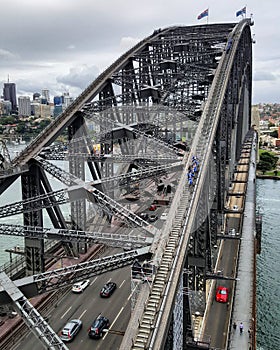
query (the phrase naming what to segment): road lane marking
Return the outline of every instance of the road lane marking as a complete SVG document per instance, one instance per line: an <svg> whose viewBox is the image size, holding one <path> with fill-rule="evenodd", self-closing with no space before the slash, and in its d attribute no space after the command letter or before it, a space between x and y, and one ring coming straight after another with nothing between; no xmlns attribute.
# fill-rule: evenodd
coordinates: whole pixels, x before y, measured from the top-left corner
<svg viewBox="0 0 280 350"><path fill-rule="evenodd" d="M93 284L97 279L97 277L93 278L95 279L90 283L90 286L94 285Z"/></svg>
<svg viewBox="0 0 280 350"><path fill-rule="evenodd" d="M111 328L113 326L117 319L120 315L123 310L127 305L127 304L129 301L131 297L134 293L136 291L137 285L132 291L128 298L127 299L127 300L120 310L113 322L110 326L108 330L102 339L103 341L104 339L107 335Z"/></svg>
<svg viewBox="0 0 280 350"><path fill-rule="evenodd" d="M70 306L61 317L61 319L64 318L65 315L71 310L72 306Z"/></svg>
<svg viewBox="0 0 280 350"><path fill-rule="evenodd" d="M123 280L123 281L119 287L120 289L122 286L125 282L125 280Z"/></svg>
<svg viewBox="0 0 280 350"><path fill-rule="evenodd" d="M137 286L132 290L132 291L128 298L127 297L127 302L128 302L136 290Z"/></svg>
<svg viewBox="0 0 280 350"><path fill-rule="evenodd" d="M108 332L106 332L106 333L103 337L102 339L104 340L111 328L115 323L120 315L124 308L124 306L122 306L122 307L112 323L109 328Z"/></svg>
<svg viewBox="0 0 280 350"><path fill-rule="evenodd" d="M79 318L80 320L87 311L87 309L85 309L81 315L80 314Z"/></svg>

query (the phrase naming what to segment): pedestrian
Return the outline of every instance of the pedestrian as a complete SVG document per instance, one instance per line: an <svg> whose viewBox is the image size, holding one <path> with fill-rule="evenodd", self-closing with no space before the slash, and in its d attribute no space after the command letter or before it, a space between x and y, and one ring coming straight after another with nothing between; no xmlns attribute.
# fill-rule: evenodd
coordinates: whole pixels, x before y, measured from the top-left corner
<svg viewBox="0 0 280 350"><path fill-rule="evenodd" d="M242 322L241 322L239 327L240 331L240 334L242 334L243 330L244 327Z"/></svg>
<svg viewBox="0 0 280 350"><path fill-rule="evenodd" d="M251 339L252 331L251 326L248 330L249 339L250 337Z"/></svg>
<svg viewBox="0 0 280 350"><path fill-rule="evenodd" d="M233 329L236 330L237 326L236 322L234 322L233 325Z"/></svg>

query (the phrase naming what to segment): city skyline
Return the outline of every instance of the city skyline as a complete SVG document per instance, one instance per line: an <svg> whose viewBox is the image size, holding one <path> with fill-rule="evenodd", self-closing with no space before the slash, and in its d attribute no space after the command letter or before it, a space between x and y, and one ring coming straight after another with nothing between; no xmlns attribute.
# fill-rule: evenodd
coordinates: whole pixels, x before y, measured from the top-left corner
<svg viewBox="0 0 280 350"><path fill-rule="evenodd" d="M64 0L58 2L50 0L46 3L40 3L30 0L24 2L13 0L3 8L0 29L4 34L0 41L0 81L2 85L9 80L17 84L17 95L31 95L45 88L49 89L51 96L61 95L65 91L76 97L106 68L111 64L122 54L146 36L150 35L154 29L168 27L174 25L196 25L229 22L238 22L242 17L235 14L246 6L246 14L249 18L252 13L255 25L251 27L252 35L256 43L253 47L253 103L265 102L270 103L279 102L280 80L279 68L280 64L280 59L276 45L278 34L278 3L274 0L270 0L270 6L263 4L257 4L252 0L246 2L240 1L202 0L198 2L174 0L172 4L166 0L156 0L152 3L145 0L141 3L131 3L125 0L121 0L116 4L100 3L94 1L82 0L78 3ZM207 9L209 14L198 21L197 16Z"/></svg>

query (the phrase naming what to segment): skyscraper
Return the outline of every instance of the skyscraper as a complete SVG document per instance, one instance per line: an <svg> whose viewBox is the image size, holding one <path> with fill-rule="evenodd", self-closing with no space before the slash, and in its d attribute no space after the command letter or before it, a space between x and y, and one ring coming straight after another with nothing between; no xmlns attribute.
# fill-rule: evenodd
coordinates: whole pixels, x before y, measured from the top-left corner
<svg viewBox="0 0 280 350"><path fill-rule="evenodd" d="M30 97L28 96L19 96L18 101L18 112L19 116L30 116L31 114L31 106Z"/></svg>
<svg viewBox="0 0 280 350"><path fill-rule="evenodd" d="M3 93L4 99L4 100L9 101L11 102L12 106L12 111L16 111L17 109L16 92L16 87L15 83L11 83L7 82L9 83L4 83Z"/></svg>
<svg viewBox="0 0 280 350"><path fill-rule="evenodd" d="M47 103L51 102L50 101L50 99L49 90L47 89L42 89L42 95L41 93L42 97L42 98L46 99Z"/></svg>

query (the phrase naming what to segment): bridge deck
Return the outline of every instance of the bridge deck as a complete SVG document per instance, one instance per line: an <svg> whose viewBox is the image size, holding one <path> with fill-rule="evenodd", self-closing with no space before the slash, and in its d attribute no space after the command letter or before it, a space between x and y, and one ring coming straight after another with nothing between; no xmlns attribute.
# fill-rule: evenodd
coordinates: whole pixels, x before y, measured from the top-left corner
<svg viewBox="0 0 280 350"><path fill-rule="evenodd" d="M256 158L256 152L255 147L252 147L251 160L249 172L247 192L245 205L243 225L238 267L236 287L233 310L232 323L236 322L237 328L235 329L231 326L230 334L229 349L254 349L252 348L254 334L249 335L248 329L254 329L254 317L252 308L254 297L254 286L255 280L254 276L255 272L255 263L254 265L255 254L254 239L255 233L254 229L255 225L255 180L256 176L254 163ZM240 334L239 330L240 322L242 322L244 326L243 334Z"/></svg>

